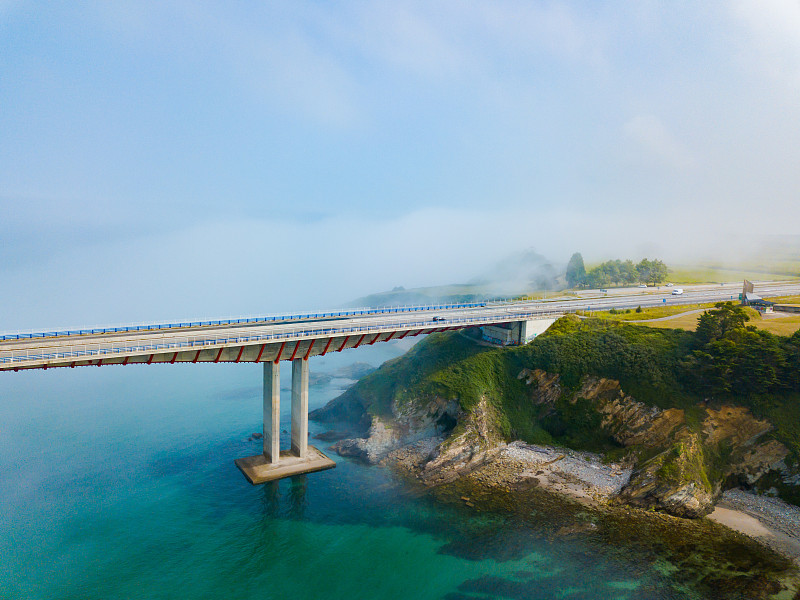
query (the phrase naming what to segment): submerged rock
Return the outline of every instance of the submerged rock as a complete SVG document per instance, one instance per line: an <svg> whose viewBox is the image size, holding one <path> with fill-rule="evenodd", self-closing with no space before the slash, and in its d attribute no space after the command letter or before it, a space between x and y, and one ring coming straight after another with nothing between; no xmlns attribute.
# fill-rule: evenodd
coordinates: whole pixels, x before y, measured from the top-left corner
<svg viewBox="0 0 800 600"><path fill-rule="evenodd" d="M330 449L336 452L341 456L351 457L369 464L377 464L389 452L401 445L402 433L396 428L388 427L381 419L373 418L367 437L362 438L344 439L332 445Z"/></svg>
<svg viewBox="0 0 800 600"><path fill-rule="evenodd" d="M314 438L323 441L337 441L345 439L352 435L352 431L345 431L331 430L314 435Z"/></svg>

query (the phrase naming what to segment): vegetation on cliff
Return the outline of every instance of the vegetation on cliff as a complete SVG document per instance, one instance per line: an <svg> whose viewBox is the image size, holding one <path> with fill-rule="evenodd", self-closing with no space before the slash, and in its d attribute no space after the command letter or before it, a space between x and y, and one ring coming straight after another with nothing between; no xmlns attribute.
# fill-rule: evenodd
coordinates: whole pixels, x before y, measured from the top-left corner
<svg viewBox="0 0 800 600"><path fill-rule="evenodd" d="M783 460L795 471L800 459L800 333L789 337L776 336L747 326L748 315L741 307L721 303L703 316L696 332L650 328L604 320L565 316L528 346L508 348L481 347L463 333L435 334L362 380L317 416L341 418L365 413L390 425L400 414L428 413L444 431L456 426L451 439L460 439L471 421L441 407L454 405L462 415L480 414L486 435L498 441L522 440L529 443L552 444L604 453L611 459L627 458L637 463L639 489L628 492L632 502L653 506L653 490L686 512L686 496L709 498L687 512L700 515L724 485L738 482L774 487L788 500L800 504L800 486L789 484L763 466ZM742 411L714 411L722 406L743 407Z"/></svg>

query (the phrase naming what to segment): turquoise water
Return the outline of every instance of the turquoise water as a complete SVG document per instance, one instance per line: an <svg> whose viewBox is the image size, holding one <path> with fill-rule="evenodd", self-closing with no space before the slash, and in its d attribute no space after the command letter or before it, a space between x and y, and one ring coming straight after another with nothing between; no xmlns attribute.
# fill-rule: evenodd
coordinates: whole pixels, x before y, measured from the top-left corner
<svg viewBox="0 0 800 600"><path fill-rule="evenodd" d="M269 598L314 599L401 598L453 600L499 598L680 598L663 567L605 550L583 538L543 536L534 523L511 515L474 512L464 507L443 505L398 483L382 467L367 468L337 457L337 469L252 488L234 466L233 459L259 452L260 442L246 439L260 428L260 366L222 364L86 368L0 374L0 597L41 599L132 598ZM388 345L314 361L311 370L330 370L354 360L378 363L397 351ZM311 407L320 406L340 392L336 383L311 388ZM283 379L289 382L289 369L284 366ZM312 422L312 435L322 428Z"/></svg>

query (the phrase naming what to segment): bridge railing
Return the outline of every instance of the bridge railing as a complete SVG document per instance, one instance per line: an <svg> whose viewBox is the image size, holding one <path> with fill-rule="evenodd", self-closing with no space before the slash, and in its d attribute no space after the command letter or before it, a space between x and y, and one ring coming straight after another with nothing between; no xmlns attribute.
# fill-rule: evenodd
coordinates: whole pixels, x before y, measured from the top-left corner
<svg viewBox="0 0 800 600"><path fill-rule="evenodd" d="M440 320L419 320L410 322L385 319L366 325L347 327L329 327L319 328L297 327L273 333L256 333L245 335L206 336L202 335L175 336L167 334L151 335L136 341L97 342L89 344L73 344L66 346L54 346L50 349L39 347L0 351L0 364L17 363L63 359L83 360L101 357L111 357L122 354L131 355L145 353L162 353L187 350L252 344L357 334L381 333L401 330L430 329L458 326L481 325L527 319L545 318L563 315L564 310L544 311L519 311L507 306L477 317L463 317Z"/></svg>
<svg viewBox="0 0 800 600"><path fill-rule="evenodd" d="M143 324L132 324L92 328L81 328L58 330L17 332L0 334L0 341L101 334L176 329L212 326L225 326L243 324L274 324L295 321L306 321L316 319L344 318L361 316L472 308L478 308L509 302L502 300L487 300L482 302L447 304L390 306L370 308L358 308L342 311L326 311L258 316L225 319L170 322Z"/></svg>
<svg viewBox="0 0 800 600"><path fill-rule="evenodd" d="M197 327L265 324L276 324L317 319L343 318L365 316L474 308L529 305L536 303L547 303L549 300L516 301L505 298L497 298L468 303L447 303L427 305L406 305L358 308L341 311L319 311L299 313L275 314L263 316L252 316L237 318L166 322L145 324L130 324L92 328L80 328L59 330L0 333L0 342L44 338L92 335L114 333L126 333L181 329ZM601 297L590 300L586 299L578 306L564 308L564 312L574 312L578 310L589 310L613 303L614 297ZM636 301L643 306L651 306L662 301L661 297L642 296ZM697 299L690 295L688 297L672 298L669 303L674 304L696 303ZM576 304L582 300L573 300Z"/></svg>

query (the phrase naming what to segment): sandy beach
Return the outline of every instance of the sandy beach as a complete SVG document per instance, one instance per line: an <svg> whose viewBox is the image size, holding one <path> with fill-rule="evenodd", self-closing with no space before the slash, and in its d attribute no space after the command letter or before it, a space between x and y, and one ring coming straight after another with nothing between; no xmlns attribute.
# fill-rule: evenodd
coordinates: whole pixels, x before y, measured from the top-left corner
<svg viewBox="0 0 800 600"><path fill-rule="evenodd" d="M717 522L751 537L792 558L800 565L800 507L791 505L778 498L762 496L736 489L726 491L709 518Z"/></svg>

